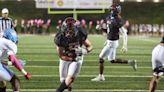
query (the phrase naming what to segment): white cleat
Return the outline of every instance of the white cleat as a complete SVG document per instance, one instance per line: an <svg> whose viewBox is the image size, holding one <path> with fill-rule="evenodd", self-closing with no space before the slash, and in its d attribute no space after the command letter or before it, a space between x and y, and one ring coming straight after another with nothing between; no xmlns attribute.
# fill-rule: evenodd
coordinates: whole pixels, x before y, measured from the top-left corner
<svg viewBox="0 0 164 92"><path fill-rule="evenodd" d="M100 75L100 73L98 76L90 80L93 81L105 81L104 75Z"/></svg>
<svg viewBox="0 0 164 92"><path fill-rule="evenodd" d="M132 66L132 67L136 72L137 68L137 61L135 60L129 60L129 65Z"/></svg>

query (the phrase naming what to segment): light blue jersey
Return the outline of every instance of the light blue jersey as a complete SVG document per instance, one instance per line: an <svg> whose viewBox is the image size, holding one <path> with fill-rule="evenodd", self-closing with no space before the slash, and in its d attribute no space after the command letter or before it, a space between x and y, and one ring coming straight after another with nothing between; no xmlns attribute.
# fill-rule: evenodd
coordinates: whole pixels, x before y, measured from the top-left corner
<svg viewBox="0 0 164 92"><path fill-rule="evenodd" d="M0 80L5 80L10 81L14 73L10 70L4 65L1 63L4 59L4 58L8 58L9 55L13 55L14 53L14 56L17 52L17 47L15 43L11 41L4 38L0 38Z"/></svg>

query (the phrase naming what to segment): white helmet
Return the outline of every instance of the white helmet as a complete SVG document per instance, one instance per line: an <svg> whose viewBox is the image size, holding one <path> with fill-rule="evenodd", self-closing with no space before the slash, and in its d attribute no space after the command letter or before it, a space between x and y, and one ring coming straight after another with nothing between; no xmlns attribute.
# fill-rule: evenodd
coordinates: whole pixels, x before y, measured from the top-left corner
<svg viewBox="0 0 164 92"><path fill-rule="evenodd" d="M3 8L2 10L2 14L7 13L9 13L9 10L7 8Z"/></svg>

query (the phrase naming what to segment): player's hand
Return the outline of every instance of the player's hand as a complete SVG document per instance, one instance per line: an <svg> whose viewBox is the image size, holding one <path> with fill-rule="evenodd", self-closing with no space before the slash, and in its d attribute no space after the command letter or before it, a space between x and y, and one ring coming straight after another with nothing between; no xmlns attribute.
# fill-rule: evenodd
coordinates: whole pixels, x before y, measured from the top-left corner
<svg viewBox="0 0 164 92"><path fill-rule="evenodd" d="M76 56L72 61L72 62L76 62L80 60L82 60L82 56Z"/></svg>
<svg viewBox="0 0 164 92"><path fill-rule="evenodd" d="M75 49L75 53L78 55L83 55L88 53L87 49L85 48L79 47Z"/></svg>
<svg viewBox="0 0 164 92"><path fill-rule="evenodd" d="M26 73L28 74L24 75L27 80L30 80L31 78L31 74L30 73Z"/></svg>
<svg viewBox="0 0 164 92"><path fill-rule="evenodd" d="M121 50L122 53L126 53L127 51L127 46L123 46Z"/></svg>
<svg viewBox="0 0 164 92"><path fill-rule="evenodd" d="M75 59L75 61L77 61L82 60L82 56L77 56Z"/></svg>

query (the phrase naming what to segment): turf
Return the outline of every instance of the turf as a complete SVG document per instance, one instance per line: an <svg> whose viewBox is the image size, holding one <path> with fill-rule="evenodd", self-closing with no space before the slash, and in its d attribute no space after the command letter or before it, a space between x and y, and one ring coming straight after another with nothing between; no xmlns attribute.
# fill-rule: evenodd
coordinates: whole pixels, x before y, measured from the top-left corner
<svg viewBox="0 0 164 92"><path fill-rule="evenodd" d="M89 35L89 38L92 43L94 47L93 51L89 54L84 57L84 60L80 75L79 76L75 81L73 87L73 92L147 92L149 84L150 81L152 76L151 61L151 52L154 47L160 42L160 37L129 36L128 41L128 52L124 54L120 52L120 51L122 44L122 38L120 38L120 41L119 46L117 50L117 58L128 59L136 59L138 64L138 69L137 71L133 71L133 70L129 65L113 64L106 60L105 65L105 70L104 72L106 80L102 82L91 82L90 80L95 77L98 73L98 56L100 52L104 45L105 39L106 41L106 36L102 35ZM21 81L21 91L24 92L54 92L54 91L59 85L59 80L58 63L59 65L58 57L53 40L55 36L49 35L19 35L19 40L17 57L21 59L23 59L27 60L27 65L26 63L25 69L31 73L33 78L29 81L25 79L14 67L9 67L18 74ZM162 78L157 88L159 90L156 92L163 92L164 90L163 85L164 81ZM7 85L8 91L11 91L11 87L8 81Z"/></svg>

